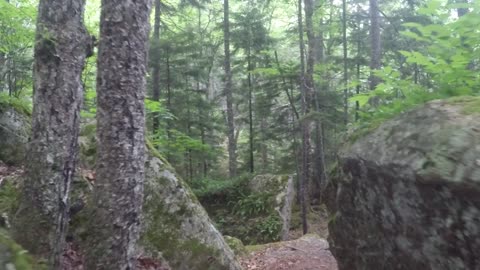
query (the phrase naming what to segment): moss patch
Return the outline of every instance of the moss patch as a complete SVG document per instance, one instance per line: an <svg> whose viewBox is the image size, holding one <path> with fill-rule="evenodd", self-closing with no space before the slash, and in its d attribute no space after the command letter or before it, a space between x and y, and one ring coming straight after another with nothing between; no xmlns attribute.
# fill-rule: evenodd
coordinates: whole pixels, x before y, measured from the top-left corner
<svg viewBox="0 0 480 270"><path fill-rule="evenodd" d="M240 239L226 235L226 236L223 237L229 246L233 251L236 256L241 256L245 254L246 252L245 246L244 245Z"/></svg>
<svg viewBox="0 0 480 270"><path fill-rule="evenodd" d="M4 183L0 188L0 213L5 213L8 215L13 214L14 212L17 208L19 200L19 192L18 188L14 185L14 179L10 178L6 178L8 179L4 179Z"/></svg>
<svg viewBox="0 0 480 270"><path fill-rule="evenodd" d="M480 97L478 96L460 96L458 97L454 97L446 100L447 103L452 104L458 104L462 106L463 107L461 112L466 115L479 114L480 114Z"/></svg>
<svg viewBox="0 0 480 270"><path fill-rule="evenodd" d="M185 205L179 205L177 211L169 211L165 205L160 203L147 203L145 207L145 212L149 213L150 217L148 221L151 225L143 236L141 241L145 246L162 252L162 255L174 269L223 270L228 268L216 260L219 256L218 251L202 243L195 239L187 239L183 236L179 234L180 228L184 219L195 215L194 211ZM151 202L158 201L155 195L149 199Z"/></svg>

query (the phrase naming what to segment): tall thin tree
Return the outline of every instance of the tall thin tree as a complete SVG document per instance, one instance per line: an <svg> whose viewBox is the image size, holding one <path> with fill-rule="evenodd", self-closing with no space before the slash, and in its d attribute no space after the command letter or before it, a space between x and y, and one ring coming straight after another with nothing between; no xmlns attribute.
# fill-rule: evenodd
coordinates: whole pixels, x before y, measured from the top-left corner
<svg viewBox="0 0 480 270"><path fill-rule="evenodd" d="M342 0L342 32L343 54L343 70L344 92L344 99L343 103L344 107L344 123L347 124L348 122L348 64L347 60L348 55L347 44L347 15L346 0Z"/></svg>
<svg viewBox="0 0 480 270"><path fill-rule="evenodd" d="M307 208L306 187L309 180L309 163L310 141L310 135L308 122L304 119L300 122L302 135L301 168L299 183L299 196L301 207L302 227L304 235L308 232L307 213ZM300 78L299 78L301 97L301 106L302 116L305 116L308 112L306 79L305 64L305 50L303 26L302 0L298 0L298 16L297 16L299 31L300 68Z"/></svg>
<svg viewBox="0 0 480 270"><path fill-rule="evenodd" d="M380 17L380 13L378 4L378 0L369 0L370 10L369 8L370 16L370 34L371 44L370 67L371 71L370 80L370 89L374 90L381 80L373 73L381 67L381 46Z"/></svg>
<svg viewBox="0 0 480 270"><path fill-rule="evenodd" d="M60 262L64 251L69 209L69 194L77 160L80 111L83 98L81 75L87 55L91 53L92 43L83 22L85 0L40 0L39 4L34 53L34 89L32 123L32 130L25 180L23 185L19 208L14 219L13 233L16 240L33 254L48 258L49 269L60 269Z"/></svg>
<svg viewBox="0 0 480 270"><path fill-rule="evenodd" d="M224 0L224 19L223 23L224 41L224 52L225 56L224 60L225 80L224 93L226 100L226 106L228 137L229 170L230 177L234 177L236 174L236 168L237 164L236 155L236 145L235 130L234 119L233 100L232 77L231 67L230 50L230 35L229 12L229 0Z"/></svg>
<svg viewBox="0 0 480 270"><path fill-rule="evenodd" d="M161 4L161 0L154 0L155 5L154 16L154 22L152 42L150 43L154 44L153 49L157 50L153 54L157 55L152 60L152 99L158 102L160 99L160 57L158 56L160 48L160 26ZM155 132L159 129L159 116L158 112L153 113L152 126L152 131Z"/></svg>
<svg viewBox="0 0 480 270"><path fill-rule="evenodd" d="M145 99L147 44L149 33L149 20L151 0L126 1L118 0L102 0L97 81L98 100L97 107L97 135L98 139L97 160L97 177L93 201L95 209L92 218L90 246L86 262L86 269L135 269L136 244L139 237L143 196L145 150L144 127L145 123L144 100Z"/></svg>

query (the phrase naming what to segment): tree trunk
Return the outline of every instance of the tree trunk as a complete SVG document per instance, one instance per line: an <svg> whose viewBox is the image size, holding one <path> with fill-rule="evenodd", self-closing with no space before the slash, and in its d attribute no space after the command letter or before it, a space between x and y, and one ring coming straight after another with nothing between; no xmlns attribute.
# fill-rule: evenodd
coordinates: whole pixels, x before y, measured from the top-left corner
<svg viewBox="0 0 480 270"><path fill-rule="evenodd" d="M226 98L227 114L228 142L229 166L229 173L230 177L234 177L236 174L236 168L237 164L236 157L236 147L235 130L234 121L233 100L232 77L231 69L230 50L230 38L229 15L229 0L224 0L224 20L223 24L224 28L224 51L225 57L224 61L225 77L225 83L224 94Z"/></svg>
<svg viewBox="0 0 480 270"><path fill-rule="evenodd" d="M306 120L300 123L302 132L301 171L299 181L299 195L301 206L302 229L304 234L308 233L307 212L306 187L309 180L309 163L310 141L309 126ZM305 68L305 48L303 34L302 0L298 0L298 15L299 37L300 61L300 79L301 103L302 115L304 116L308 113L307 90Z"/></svg>
<svg viewBox="0 0 480 270"><path fill-rule="evenodd" d="M39 4L36 39L34 53L34 89L32 123L32 134L29 146L26 174L18 211L14 219L13 234L18 242L32 253L44 257L48 256L49 269L59 269L65 245L65 235L67 230L69 205L69 193L77 159L80 112L83 96L81 76L91 40L83 24L84 0L67 0L61 1L41 0Z"/></svg>
<svg viewBox="0 0 480 270"><path fill-rule="evenodd" d="M381 48L380 25L380 14L377 0L369 0L370 6L370 27L371 49L371 57L370 68L372 73L370 75L370 90L374 90L380 82L380 78L379 78L373 74L374 71L380 69L381 65Z"/></svg>
<svg viewBox="0 0 480 270"><path fill-rule="evenodd" d="M249 44L247 56L248 66L248 91L249 91L248 95L249 125L249 170L252 174L254 171L254 147L253 114L252 102L253 96L252 75L251 73L253 68L252 69L251 56L251 51L250 46ZM249 43L250 41L250 36L249 38Z"/></svg>
<svg viewBox="0 0 480 270"><path fill-rule="evenodd" d="M156 56L152 64L152 100L159 102L160 98L160 56ZM158 55L160 47L160 20L161 4L160 0L155 0L154 23L153 34L153 38L152 43L155 44L154 49L158 50L154 53ZM155 134L159 128L159 113L154 111L153 116L152 130Z"/></svg>
<svg viewBox="0 0 480 270"><path fill-rule="evenodd" d="M469 9L467 8L457 8L457 15L459 18L465 15L469 12ZM455 3L460 4L467 4L468 2L468 0L456 0Z"/></svg>
<svg viewBox="0 0 480 270"><path fill-rule="evenodd" d="M344 84L344 118L344 125L348 124L348 72L347 59L348 55L347 46L347 20L346 11L347 13L346 4L346 0L342 0L342 32L343 54L343 72L344 78L343 76Z"/></svg>
<svg viewBox="0 0 480 270"><path fill-rule="evenodd" d="M95 208L92 218L90 245L86 260L86 269L135 269L136 244L139 237L143 196L145 152L145 143L144 134L145 116L144 107L147 48L151 2L146 0L132 2L117 0L103 0L101 13L97 84L98 97L97 124L98 122L97 135L98 139L96 181L93 202Z"/></svg>

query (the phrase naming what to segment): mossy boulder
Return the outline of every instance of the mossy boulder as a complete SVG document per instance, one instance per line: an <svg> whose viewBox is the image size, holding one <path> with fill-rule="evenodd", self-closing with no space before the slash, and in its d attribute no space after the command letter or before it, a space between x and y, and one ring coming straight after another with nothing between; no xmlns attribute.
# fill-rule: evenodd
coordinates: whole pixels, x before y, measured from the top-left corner
<svg viewBox="0 0 480 270"><path fill-rule="evenodd" d="M291 221L292 208L295 196L295 190L293 177L288 175L278 175L266 174L264 175L259 175L255 177L249 182L248 187L253 194L269 194L275 199L271 200L273 209L281 222L281 229L279 232L279 239L284 240L288 240L288 235L290 227ZM271 219L275 218L275 216L269 218Z"/></svg>
<svg viewBox="0 0 480 270"><path fill-rule="evenodd" d="M231 236L225 235L224 238L226 242L232 250L237 257L246 254L247 251L244 245L240 239Z"/></svg>
<svg viewBox="0 0 480 270"><path fill-rule="evenodd" d="M162 260L164 265L169 265L172 269L179 270L240 270L241 266L236 260L233 252L225 241L221 234L212 223L208 215L188 186L182 179L177 176L174 170L148 140L146 146L148 154L145 165L145 182L143 211L144 219L139 252ZM86 204L86 209L74 216L71 230L73 235L82 239L89 237L88 232L89 214L89 203L92 191L95 187L84 177L77 177L74 186L73 198L81 198ZM82 164L90 169L94 168L96 150L95 123L94 122L83 125L80 138Z"/></svg>
<svg viewBox="0 0 480 270"><path fill-rule="evenodd" d="M329 226L331 249L338 261L339 269L396 269L400 270L431 269L480 269L480 110L474 106L480 105L479 99L466 97L439 101L432 101L421 107L405 113L384 123L371 133L360 138L342 150L339 156L339 173L328 189L329 199L328 208L332 216Z"/></svg>
<svg viewBox="0 0 480 270"><path fill-rule="evenodd" d="M17 109L6 107L0 107L0 160L10 165L18 165L22 164L26 155L28 138L30 133L31 126L29 116L16 110Z"/></svg>
<svg viewBox="0 0 480 270"><path fill-rule="evenodd" d="M143 247L151 253L160 252L163 257L173 269L198 270L222 270L236 270L241 268L232 251L220 233L213 225L208 215L187 185L174 174L170 166L156 157L149 156L146 163L146 175L144 209L144 227L141 240Z"/></svg>

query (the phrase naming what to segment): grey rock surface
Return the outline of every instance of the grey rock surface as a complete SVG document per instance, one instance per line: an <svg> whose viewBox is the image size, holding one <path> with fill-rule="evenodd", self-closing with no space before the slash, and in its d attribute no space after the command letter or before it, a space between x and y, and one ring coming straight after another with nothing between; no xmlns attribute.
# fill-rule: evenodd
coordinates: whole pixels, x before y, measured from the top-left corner
<svg viewBox="0 0 480 270"><path fill-rule="evenodd" d="M162 257L166 260L172 269L185 270L238 270L242 269L240 265L236 260L234 254L219 231L215 228L206 212L189 188L172 170L168 165L159 158L150 156L147 160L145 169L146 173L144 209L144 226L141 242L145 249L151 253L160 252Z"/></svg>
<svg viewBox="0 0 480 270"><path fill-rule="evenodd" d="M445 269L480 269L480 115L465 113L463 102L433 101L420 108L403 114L383 124L376 130L343 149L339 162L339 174L328 189L329 198L328 207L332 217L329 227L330 235L329 239L332 251L338 261L339 269L406 269L410 270Z"/></svg>
<svg viewBox="0 0 480 270"><path fill-rule="evenodd" d="M27 143L31 127L29 117L18 112L12 108L0 108L0 160L10 165L20 165L25 159Z"/></svg>

